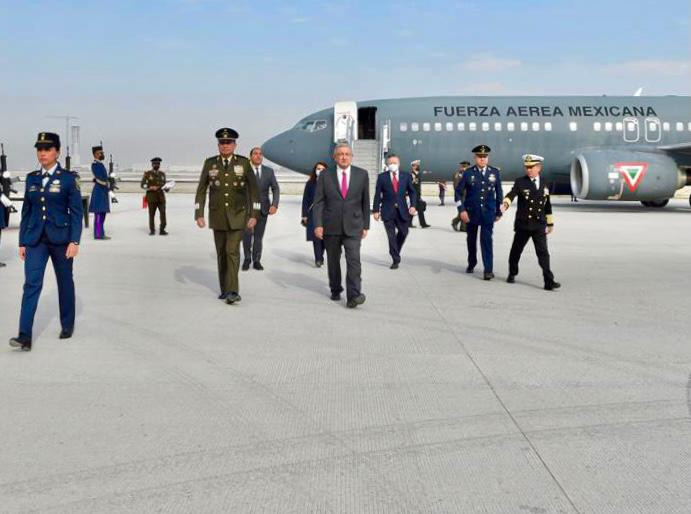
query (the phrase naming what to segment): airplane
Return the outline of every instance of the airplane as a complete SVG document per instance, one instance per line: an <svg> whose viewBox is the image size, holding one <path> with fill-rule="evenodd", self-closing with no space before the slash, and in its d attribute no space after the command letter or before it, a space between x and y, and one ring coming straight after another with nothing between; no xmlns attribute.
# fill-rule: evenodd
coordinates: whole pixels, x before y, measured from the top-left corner
<svg viewBox="0 0 691 514"><path fill-rule="evenodd" d="M691 98L687 96L651 96L473 97L449 96L335 102L334 106L308 115L291 128L267 140L262 147L265 156L277 164L304 174L310 173L316 161L331 162L331 150L337 142L347 142L353 147L354 163L370 171L370 179L383 170L386 153L396 153L404 164L419 159L425 181L449 180L460 160L472 161L470 149L482 143L491 147L490 163L500 168L504 180L514 180L524 174L520 158L522 154L535 153L546 158L543 175L555 192L567 193L571 191L579 198L589 200L639 201L647 207L664 207L677 190L691 184Z"/></svg>

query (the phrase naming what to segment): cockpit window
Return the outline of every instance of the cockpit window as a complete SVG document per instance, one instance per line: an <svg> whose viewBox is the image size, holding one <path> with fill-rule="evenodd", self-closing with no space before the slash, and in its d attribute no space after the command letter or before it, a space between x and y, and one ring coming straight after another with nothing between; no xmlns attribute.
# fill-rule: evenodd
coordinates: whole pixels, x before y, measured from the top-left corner
<svg viewBox="0 0 691 514"><path fill-rule="evenodd" d="M315 132L327 128L327 121L323 120L313 120L309 121L302 121L297 124L295 128L309 132Z"/></svg>

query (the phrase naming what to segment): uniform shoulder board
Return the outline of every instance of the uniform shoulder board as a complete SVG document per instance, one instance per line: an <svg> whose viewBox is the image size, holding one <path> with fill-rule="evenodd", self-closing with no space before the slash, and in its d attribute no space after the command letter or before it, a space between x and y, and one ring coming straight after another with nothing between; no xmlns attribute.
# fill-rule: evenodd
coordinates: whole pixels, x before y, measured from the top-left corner
<svg viewBox="0 0 691 514"><path fill-rule="evenodd" d="M41 170L36 170L31 172L27 175L29 176L34 175L41 175Z"/></svg>
<svg viewBox="0 0 691 514"><path fill-rule="evenodd" d="M236 159L242 162L245 161L249 161L249 159L243 155L235 154Z"/></svg>

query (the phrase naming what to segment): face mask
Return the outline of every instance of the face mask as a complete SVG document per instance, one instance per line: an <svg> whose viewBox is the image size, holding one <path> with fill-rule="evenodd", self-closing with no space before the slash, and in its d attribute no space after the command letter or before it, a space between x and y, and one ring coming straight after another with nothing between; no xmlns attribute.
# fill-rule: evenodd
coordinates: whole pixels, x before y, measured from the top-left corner
<svg viewBox="0 0 691 514"><path fill-rule="evenodd" d="M318 177L321 173L324 170L318 169L316 171L316 176Z"/></svg>
<svg viewBox="0 0 691 514"><path fill-rule="evenodd" d="M394 172L398 172L399 169L399 165L397 164L390 164L387 166L388 170L389 171Z"/></svg>

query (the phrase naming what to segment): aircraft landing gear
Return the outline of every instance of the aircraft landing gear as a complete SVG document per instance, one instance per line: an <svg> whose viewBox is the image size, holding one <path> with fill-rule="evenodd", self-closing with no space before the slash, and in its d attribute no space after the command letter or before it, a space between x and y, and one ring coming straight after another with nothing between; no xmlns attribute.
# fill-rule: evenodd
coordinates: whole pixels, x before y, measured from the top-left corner
<svg viewBox="0 0 691 514"><path fill-rule="evenodd" d="M642 202L640 203L646 207L653 208L662 208L664 207L669 203L669 199L665 199L664 200L644 201L640 201ZM690 204L691 202L691 197L690 199Z"/></svg>

